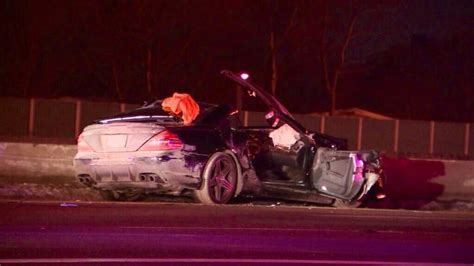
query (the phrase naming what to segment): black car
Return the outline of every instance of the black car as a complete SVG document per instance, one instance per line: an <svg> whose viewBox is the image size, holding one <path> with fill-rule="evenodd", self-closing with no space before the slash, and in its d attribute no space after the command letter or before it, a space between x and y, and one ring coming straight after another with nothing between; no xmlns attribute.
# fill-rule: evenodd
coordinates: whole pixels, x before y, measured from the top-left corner
<svg viewBox="0 0 474 266"><path fill-rule="evenodd" d="M229 78L248 91L250 96L259 98L268 109L265 119L270 123L264 127L243 127L237 111L229 105L218 105L199 103L200 113L191 124L184 124L180 118L163 110L159 100L132 111L100 119L85 128L78 140L78 152L74 159L77 180L83 184L98 189L109 198L120 199L131 198L149 193L165 193L179 195L191 192L199 202L206 204L224 204L241 194L306 201L338 206L357 206L364 198L372 187L380 184L381 172L377 151L346 151L347 145L345 140L306 130L278 100L248 79L229 71L221 71L222 75Z"/></svg>

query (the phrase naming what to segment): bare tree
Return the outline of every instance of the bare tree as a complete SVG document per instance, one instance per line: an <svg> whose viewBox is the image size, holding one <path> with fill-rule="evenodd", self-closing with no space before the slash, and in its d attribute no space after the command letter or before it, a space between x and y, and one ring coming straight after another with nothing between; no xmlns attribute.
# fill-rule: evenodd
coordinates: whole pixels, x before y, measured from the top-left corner
<svg viewBox="0 0 474 266"><path fill-rule="evenodd" d="M188 8L185 1L179 1L172 3L165 1L150 1L143 0L132 2L100 2L95 14L95 25L100 28L98 38L103 38L88 47L86 52L95 63L108 65L110 70L108 78L110 86L114 88L116 94L121 101L127 97L128 85L120 83L131 83L130 77L139 77L144 88L138 94L148 97L155 96L158 83L172 67L179 63L188 48L193 37L192 32L189 27L182 23ZM177 37L175 32L178 24L184 25L188 29ZM128 74L129 78L119 78ZM178 38L179 42L172 38ZM134 51L131 55L129 51Z"/></svg>
<svg viewBox="0 0 474 266"><path fill-rule="evenodd" d="M274 19L275 14L271 14L270 21L270 30L269 43L271 62L271 91L273 95L276 95L276 91L278 82L278 61L277 59L278 51L282 44L287 38L290 31L293 27L295 23L296 17L298 13L298 2L295 2L295 4L290 18L286 25L283 33L280 38L279 42L276 42L276 38L275 25ZM271 3L277 3L272 1Z"/></svg>
<svg viewBox="0 0 474 266"><path fill-rule="evenodd" d="M114 80L115 90L120 101L121 100L123 99L123 94L120 88L117 71L116 66L113 66L112 69Z"/></svg>
<svg viewBox="0 0 474 266"><path fill-rule="evenodd" d="M185 0L172 3L165 1L138 1L136 13L137 17L137 28L131 31L138 34L137 39L143 42L146 50L145 62L147 91L150 96L154 96L158 81L174 66L181 60L189 46L192 38L192 32L189 25L183 24L182 18L188 17L187 16L191 3ZM162 51L167 46L162 44L167 40L170 29L176 29L177 27L181 28L185 28L185 36L180 40L179 45L173 45L171 51ZM174 43L176 40L170 40Z"/></svg>
<svg viewBox="0 0 474 266"><path fill-rule="evenodd" d="M354 6L354 1L351 1L351 5L349 19L345 31L342 36L343 42L339 49L336 52L337 60L332 71L329 70L328 54L327 47L328 16L328 4L326 1L324 4L321 34L320 37L320 59L322 70L324 86L330 95L331 99L331 105L330 114L334 116L336 108L336 97L338 81L346 61L346 51L354 35L354 29L357 19L360 14L356 10Z"/></svg>
<svg viewBox="0 0 474 266"><path fill-rule="evenodd" d="M275 33L273 30L270 34L270 49L271 57L272 65L271 63L272 69L271 86L271 90L273 95L276 95L276 89L278 78L278 74L276 54L277 54L275 44Z"/></svg>
<svg viewBox="0 0 474 266"><path fill-rule="evenodd" d="M377 2L351 0L348 4L347 8L344 12L346 17L339 20L342 25L338 31L331 27L329 22L330 12L330 3L323 0L321 26L320 34L319 57L322 71L323 83L325 88L330 95L330 114L334 116L337 105L337 95L338 85L347 65L347 54L354 40L361 35L373 34L366 29L361 27L359 21L365 16L369 14L380 13L382 9L389 5L393 5L392 2ZM329 43L328 33L330 30L332 34L337 34L339 38L333 38L333 42Z"/></svg>

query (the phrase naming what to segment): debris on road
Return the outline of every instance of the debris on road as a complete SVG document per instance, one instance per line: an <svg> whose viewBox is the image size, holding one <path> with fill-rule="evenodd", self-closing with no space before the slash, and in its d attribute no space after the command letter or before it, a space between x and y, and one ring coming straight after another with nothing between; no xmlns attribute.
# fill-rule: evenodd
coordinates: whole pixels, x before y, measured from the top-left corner
<svg viewBox="0 0 474 266"><path fill-rule="evenodd" d="M73 203L71 203L64 202L60 204L60 207L76 207L80 205Z"/></svg>

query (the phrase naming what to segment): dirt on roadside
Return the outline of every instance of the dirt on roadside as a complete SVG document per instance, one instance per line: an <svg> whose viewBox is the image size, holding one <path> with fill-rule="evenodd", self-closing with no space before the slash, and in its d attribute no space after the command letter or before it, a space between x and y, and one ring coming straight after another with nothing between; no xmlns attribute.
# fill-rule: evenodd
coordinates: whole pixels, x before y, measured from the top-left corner
<svg viewBox="0 0 474 266"><path fill-rule="evenodd" d="M105 201L98 190L86 187L76 182L73 178L67 177L45 177L40 179L32 180L28 178L8 177L0 177L0 200L45 200L78 202L99 201ZM402 201L392 202L388 199L380 204L374 204L367 207L372 208L395 209L406 209L432 211L450 210L457 211L474 211L474 202L452 201L438 201L426 202L421 205L419 201ZM280 200L264 199L252 199L238 197L233 203L238 205L242 204L247 205L263 205L274 206L276 201L281 206L306 206L307 204L300 202L287 202ZM181 197L151 194L141 200L148 202L193 202L192 197Z"/></svg>
<svg viewBox="0 0 474 266"><path fill-rule="evenodd" d="M5 199L30 200L52 200L75 201L93 201L102 200L102 199L97 191L87 188L80 188L80 187L68 184L62 185L40 184L23 183L19 184L4 184L0 185L0 198Z"/></svg>

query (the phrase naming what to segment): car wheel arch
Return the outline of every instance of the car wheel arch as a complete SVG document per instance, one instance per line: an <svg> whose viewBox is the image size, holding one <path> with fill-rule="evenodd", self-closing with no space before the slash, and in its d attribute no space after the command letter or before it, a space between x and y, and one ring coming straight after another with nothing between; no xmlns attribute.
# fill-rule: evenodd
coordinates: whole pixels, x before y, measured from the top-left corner
<svg viewBox="0 0 474 266"><path fill-rule="evenodd" d="M225 150L220 150L213 153L209 155L208 159L204 165L201 175L201 183L202 183L200 187L204 184L204 178L202 175L204 174L204 170L214 154L219 153L223 153L227 154L232 157L233 160L236 166L237 172L237 184L235 193L234 197L237 197L241 192L243 188L243 178L242 167L240 161L235 153L228 149L223 149Z"/></svg>
<svg viewBox="0 0 474 266"><path fill-rule="evenodd" d="M222 150L218 150L209 155L208 159L205 164L201 173L201 185L194 192L194 196L197 201L201 203L214 205L216 203L212 197L209 193L208 188L209 182L209 175L215 165L216 160L221 160L218 158L227 158L228 163L232 163L232 166L235 172L234 187L232 193L228 199L229 200L236 197L241 191L243 186L242 179L241 166L236 156L233 152L229 150L224 149ZM223 203L217 203L218 205Z"/></svg>

